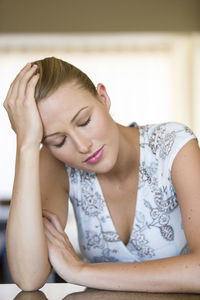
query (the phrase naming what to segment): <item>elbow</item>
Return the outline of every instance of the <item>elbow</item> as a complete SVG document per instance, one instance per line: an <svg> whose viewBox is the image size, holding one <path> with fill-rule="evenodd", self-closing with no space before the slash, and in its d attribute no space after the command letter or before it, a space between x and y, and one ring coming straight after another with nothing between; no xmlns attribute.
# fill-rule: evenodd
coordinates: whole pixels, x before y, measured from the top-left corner
<svg viewBox="0 0 200 300"><path fill-rule="evenodd" d="M31 292L39 290L44 285L46 281L42 282L43 283L39 282L34 282L33 280L29 280L25 279L27 280L19 280L14 281L17 286L23 291L27 292Z"/></svg>
<svg viewBox="0 0 200 300"><path fill-rule="evenodd" d="M52 269L50 265L49 264L43 268L31 269L26 268L22 270L23 269L17 268L10 268L10 272L14 283L22 290L28 292L36 291L41 288L43 287L43 286L46 282L50 273L51 273Z"/></svg>
<svg viewBox="0 0 200 300"><path fill-rule="evenodd" d="M21 274L13 274L13 272L11 272L11 275L14 283L22 290L28 292L36 291L41 288L45 284L48 277L48 275L46 274L35 274L35 277L33 273L32 274L28 274L28 272Z"/></svg>
<svg viewBox="0 0 200 300"><path fill-rule="evenodd" d="M20 276L12 276L13 278L14 283L22 290L28 292L36 291L43 287L47 280L49 274L35 274L35 277L34 274L28 274L26 273Z"/></svg>

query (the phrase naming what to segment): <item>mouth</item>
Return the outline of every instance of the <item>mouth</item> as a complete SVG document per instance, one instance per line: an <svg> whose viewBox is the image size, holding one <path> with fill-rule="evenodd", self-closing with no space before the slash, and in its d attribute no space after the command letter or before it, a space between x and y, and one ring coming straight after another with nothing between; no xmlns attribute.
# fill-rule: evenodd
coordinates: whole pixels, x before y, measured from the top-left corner
<svg viewBox="0 0 200 300"><path fill-rule="evenodd" d="M94 164L96 163L102 158L104 150L104 146L102 146L102 147L90 156L83 162L85 162L89 164Z"/></svg>

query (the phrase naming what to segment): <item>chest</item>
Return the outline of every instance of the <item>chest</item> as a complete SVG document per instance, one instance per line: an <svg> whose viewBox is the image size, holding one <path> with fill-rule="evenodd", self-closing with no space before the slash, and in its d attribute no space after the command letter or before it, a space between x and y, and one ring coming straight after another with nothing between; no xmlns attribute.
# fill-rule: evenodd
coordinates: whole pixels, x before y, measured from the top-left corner
<svg viewBox="0 0 200 300"><path fill-rule="evenodd" d="M134 219L136 207L137 194L138 188L138 176L134 175L126 181L120 183L118 182L110 182L106 181L99 177L99 182L101 186L102 192L112 220L115 229L119 236L121 240L126 245L129 241L133 226Z"/></svg>

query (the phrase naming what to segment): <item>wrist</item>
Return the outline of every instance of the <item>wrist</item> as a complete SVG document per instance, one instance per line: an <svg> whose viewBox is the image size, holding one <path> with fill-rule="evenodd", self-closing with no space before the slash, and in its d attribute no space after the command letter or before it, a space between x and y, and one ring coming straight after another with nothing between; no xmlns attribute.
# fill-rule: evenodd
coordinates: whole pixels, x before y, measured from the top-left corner
<svg viewBox="0 0 200 300"><path fill-rule="evenodd" d="M21 152L32 151L40 151L40 145L39 141L38 143L22 142L19 142L21 141L17 140L17 150Z"/></svg>
<svg viewBox="0 0 200 300"><path fill-rule="evenodd" d="M66 265L66 269L65 270L60 268L59 271L57 270L55 270L59 272L56 272L67 282L72 284L83 285L84 285L85 280L84 279L84 271L87 263L80 261L79 262L72 266Z"/></svg>
<svg viewBox="0 0 200 300"><path fill-rule="evenodd" d="M18 162L25 163L27 167L31 164L36 164L37 160L39 163L40 151L40 147L36 145L31 145L26 144L22 145L17 145L16 158ZM28 161L28 165L27 163Z"/></svg>
<svg viewBox="0 0 200 300"><path fill-rule="evenodd" d="M28 135L17 134L16 136L17 140L17 147L20 148L28 149L29 148L36 148L40 147L42 136L41 137L39 136L35 136L35 137L30 135L26 136Z"/></svg>
<svg viewBox="0 0 200 300"><path fill-rule="evenodd" d="M80 261L79 265L78 265L70 283L80 285L88 286L89 279L88 274L89 276L89 267L90 263L85 263L87 262Z"/></svg>

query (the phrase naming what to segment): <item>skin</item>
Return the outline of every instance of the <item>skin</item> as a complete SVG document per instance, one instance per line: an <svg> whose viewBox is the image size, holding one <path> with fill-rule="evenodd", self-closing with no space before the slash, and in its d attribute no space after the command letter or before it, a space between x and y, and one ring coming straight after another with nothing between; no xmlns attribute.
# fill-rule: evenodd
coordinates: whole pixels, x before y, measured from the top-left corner
<svg viewBox="0 0 200 300"><path fill-rule="evenodd" d="M139 142L137 129L122 126L114 122L109 113L110 105L110 100L105 88L101 83L97 87L98 96L96 98L86 91L71 83L62 86L50 96L40 101L37 108L34 98L34 90L38 77L33 75L35 71L34 67L26 66L19 74L11 86L4 104L9 116L13 128L17 135L17 146L16 169L10 213L7 230L7 251L11 272L16 283L24 290L31 290L38 289L45 281L52 266L63 279L69 282L94 288L133 291L160 292L191 292L200 293L200 228L199 224L200 202L200 154L198 145L196 140L192 140L183 147L175 158L172 168L172 181L179 201L185 232L191 251L188 255L138 263L113 263L87 264L81 261L76 254L64 230L67 220L67 198L69 190L68 180L64 163L80 169L97 172L98 177L116 229L122 241L126 244L129 239L134 217L137 192L139 160ZM99 149L104 144L104 151L102 159L96 165L90 165L85 162L86 158ZM48 138L43 137L56 132L60 133ZM42 140L45 145L40 152L39 148ZM60 147L55 146L62 143L65 138L64 144ZM120 200L125 199L126 205ZM74 120L74 116L81 111Z"/></svg>
<svg viewBox="0 0 200 300"><path fill-rule="evenodd" d="M97 100L87 91L79 89L71 83L63 85L51 96L39 102L38 107L42 120L44 131L44 136L47 136L44 140L44 144L50 151L54 157L64 163L66 163L73 167L90 171L95 171L102 172L110 170L115 163L118 152L119 137L118 139L116 124L112 120L108 112L110 104L104 95L106 92L102 84L98 88L102 96ZM86 158L103 146L104 145L105 158L100 164L92 166L84 162ZM47 135L51 134L56 132L61 132L53 136L49 136ZM58 145L64 141L64 144L60 147L55 147ZM76 117L73 121L71 121L75 115ZM78 116L76 116L77 112L79 112Z"/></svg>
<svg viewBox="0 0 200 300"><path fill-rule="evenodd" d="M55 158L75 168L89 171L93 171L99 174L105 173L111 177L117 177L118 174L122 177L131 173L130 162L135 165L138 159L135 152L140 149L135 150L135 130L120 125L114 122L109 113L110 105L110 100L105 88L102 84L98 84L97 88L98 96L97 99L87 91L79 88L74 83L69 83L62 86L50 96L39 102L38 107L43 125L44 131L44 144ZM104 155L100 164L90 165L85 162L86 158L96 151L104 145ZM124 174L121 173L122 166L126 166ZM55 147L63 142L65 143L60 147ZM51 136L47 136L57 132L58 134ZM71 121L76 116L76 120ZM134 134L134 143L132 140ZM134 153L132 148L134 144ZM131 144L129 140L131 138ZM77 112L79 112L77 117Z"/></svg>

